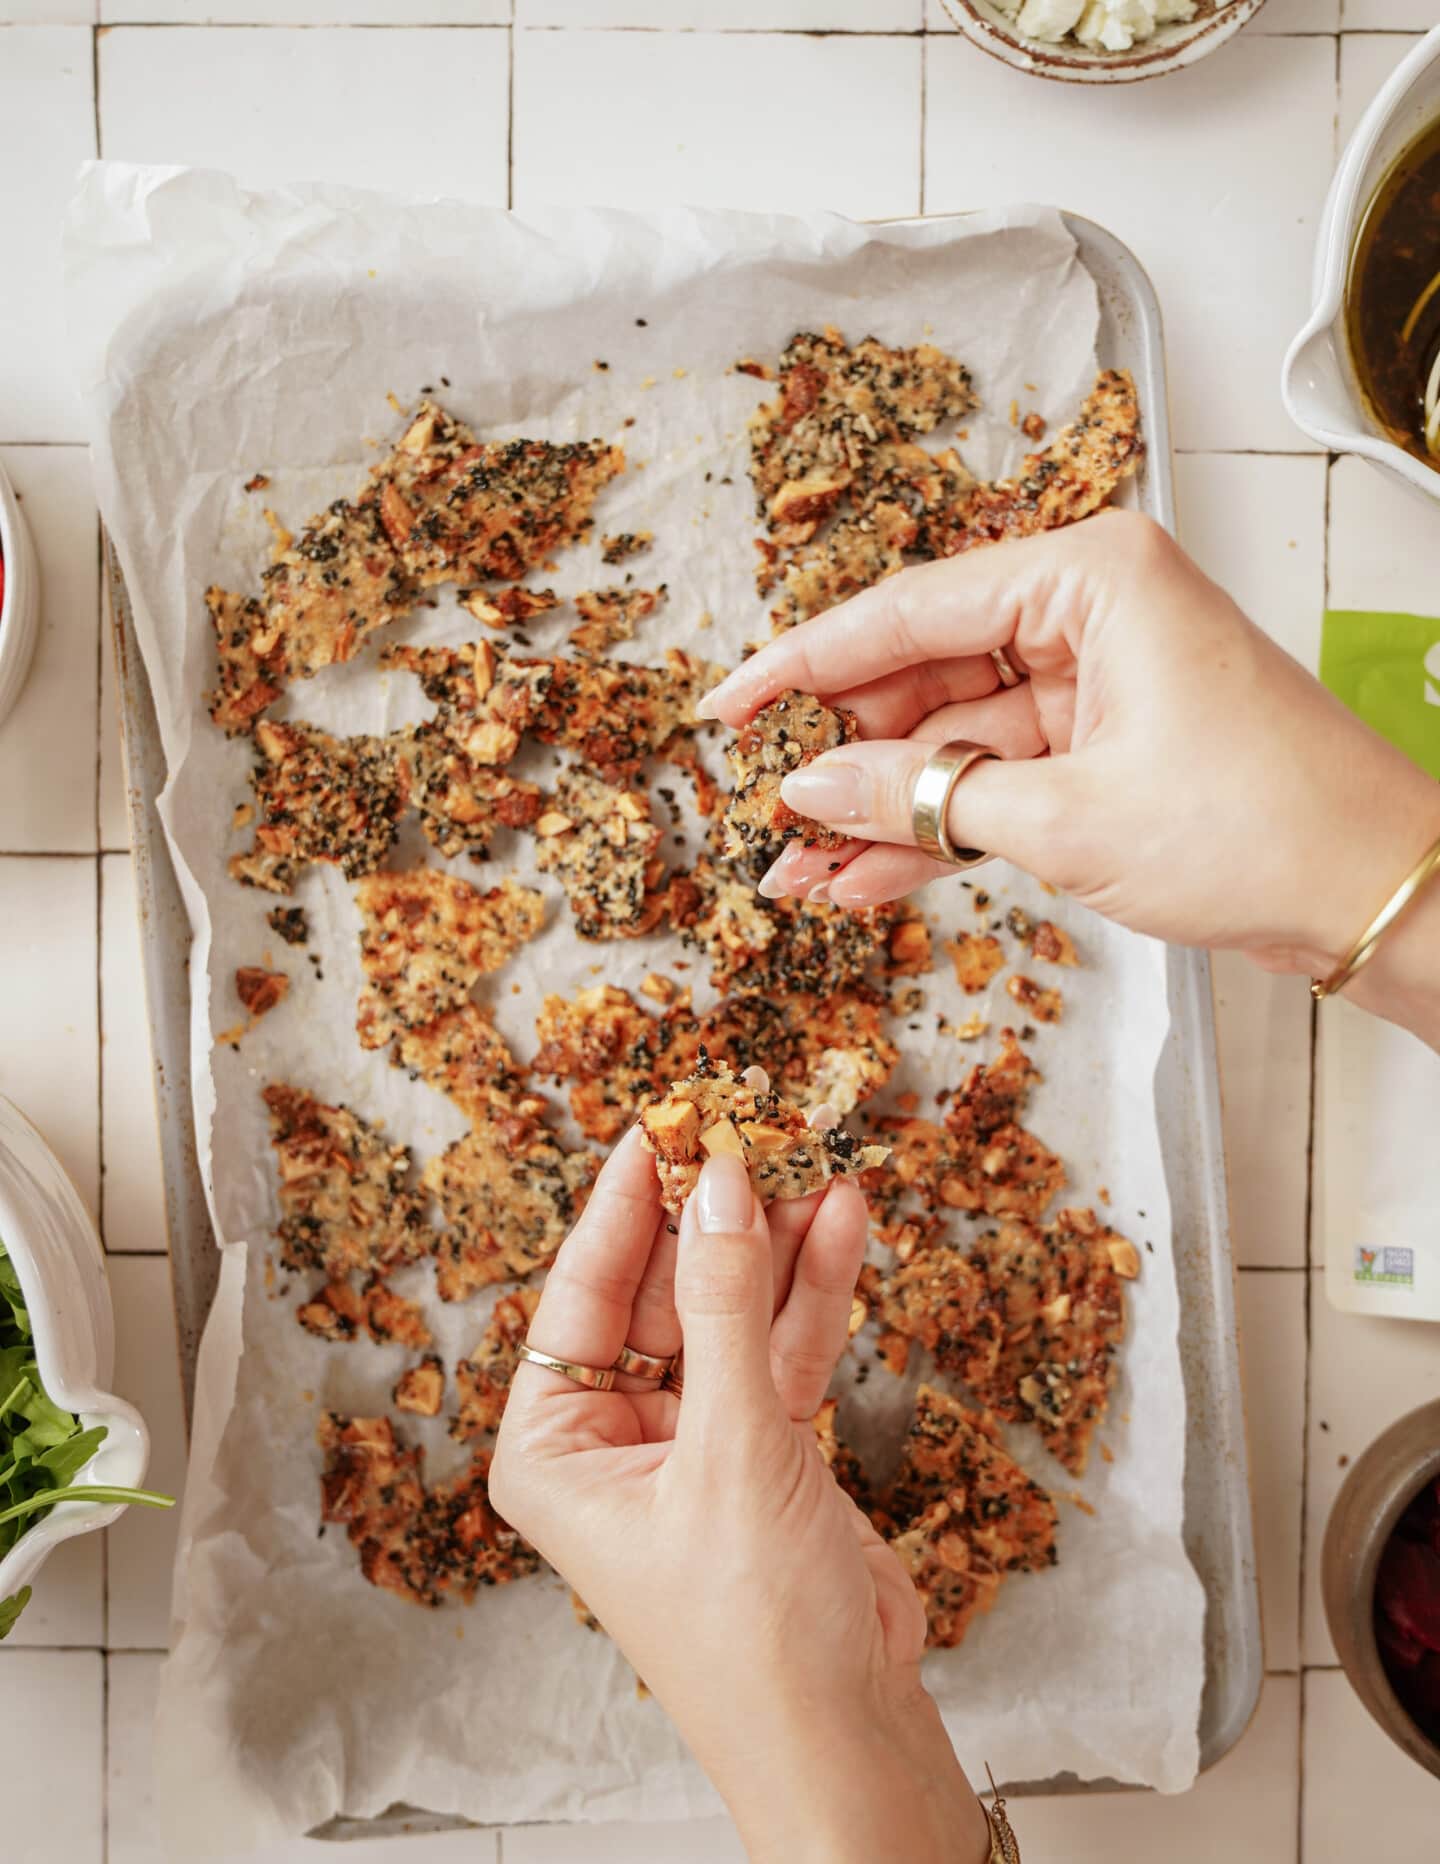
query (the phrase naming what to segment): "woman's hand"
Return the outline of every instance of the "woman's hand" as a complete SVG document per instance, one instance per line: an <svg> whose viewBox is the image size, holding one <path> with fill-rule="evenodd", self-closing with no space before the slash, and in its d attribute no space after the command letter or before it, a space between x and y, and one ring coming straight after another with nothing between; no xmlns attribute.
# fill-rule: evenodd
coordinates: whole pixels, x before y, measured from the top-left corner
<svg viewBox="0 0 1440 1864"><path fill-rule="evenodd" d="M536 1349L586 1365L610 1366L624 1344L651 1355L685 1352L685 1399L624 1378L625 1390L597 1393L526 1361L516 1370L489 1480L492 1503L574 1586L672 1717L729 1805L753 1858L833 1864L902 1855L912 1864L966 1864L989 1855L986 1824L919 1676L925 1613L898 1560L824 1467L811 1424L847 1338L851 1298L866 1241L864 1198L847 1179L807 1198L760 1209L739 1159L710 1159L678 1225L661 1210L654 1162L633 1130L615 1150L550 1274L529 1337Z"/></svg>
<svg viewBox="0 0 1440 1864"><path fill-rule="evenodd" d="M894 898L947 870L915 850L910 805L917 772L937 743L961 737L994 749L1004 761L976 764L955 789L947 825L952 843L991 849L1122 924L1180 942L1243 949L1269 968L1328 972L1440 831L1440 794L1426 775L1353 716L1240 612L1159 527L1134 514L1110 512L1066 530L906 571L761 649L708 696L701 710L736 727L786 688L814 692L857 713L862 741L831 752L784 782L789 805L856 838L842 851L787 849L761 891L806 894L852 908ZM1407 984L1435 992L1434 966L1418 962L1422 939L1402 921L1385 945L1413 949ZM1028 678L1004 691L988 652L999 646ZM1382 986L1378 960L1365 987Z"/></svg>

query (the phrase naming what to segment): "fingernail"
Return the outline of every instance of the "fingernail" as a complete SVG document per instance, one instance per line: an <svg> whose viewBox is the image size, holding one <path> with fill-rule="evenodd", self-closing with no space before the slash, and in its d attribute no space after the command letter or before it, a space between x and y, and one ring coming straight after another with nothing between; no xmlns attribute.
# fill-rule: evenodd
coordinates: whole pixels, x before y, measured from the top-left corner
<svg viewBox="0 0 1440 1864"><path fill-rule="evenodd" d="M728 682L723 681L700 697L695 704L694 713L696 718L702 720L713 720L719 717L717 698Z"/></svg>
<svg viewBox="0 0 1440 1864"><path fill-rule="evenodd" d="M842 763L819 763L787 776L781 784L782 799L794 810L826 823L859 822L868 818L870 785L866 773L859 767Z"/></svg>
<svg viewBox="0 0 1440 1864"><path fill-rule="evenodd" d="M810 889L807 896L808 901L812 903L829 903L831 898L830 887L830 882L826 881L818 884Z"/></svg>
<svg viewBox="0 0 1440 1864"><path fill-rule="evenodd" d="M700 1231L711 1234L743 1234L751 1228L754 1202L749 1176L742 1159L735 1155L722 1153L711 1157L703 1167L695 1194L697 1220Z"/></svg>
<svg viewBox="0 0 1440 1864"><path fill-rule="evenodd" d="M773 900L785 897L789 890L779 870L785 856L781 856L762 877L757 886L757 892L763 898Z"/></svg>

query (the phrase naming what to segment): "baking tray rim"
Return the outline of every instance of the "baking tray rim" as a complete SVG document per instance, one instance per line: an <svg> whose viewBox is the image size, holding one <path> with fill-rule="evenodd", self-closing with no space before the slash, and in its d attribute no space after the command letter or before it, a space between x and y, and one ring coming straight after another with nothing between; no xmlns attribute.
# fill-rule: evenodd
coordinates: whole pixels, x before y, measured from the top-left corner
<svg viewBox="0 0 1440 1864"><path fill-rule="evenodd" d="M1264 1673L1247 1457L1209 959L1201 950L1171 946L1166 953L1172 1021L1156 1080L1176 1246L1187 1413L1185 1544L1206 1592L1206 1682L1199 1723L1202 1774L1235 1746L1256 1711ZM218 1276L219 1259L199 1165L190 1077L189 1024L190 928L156 806L167 772L118 556L105 537L105 588L117 669L129 815L152 1053L177 1339L187 1433L193 1404L195 1361ZM1176 522L1161 313L1152 283L1130 248L1097 222L1060 210L1101 297L1101 352L1136 375L1146 424L1148 462L1131 501L1173 533ZM452 1829L466 1821L399 1805L371 1820L336 1817L312 1835L336 1840ZM1063 1776L1004 1785L1015 1796L1131 1790L1120 1782ZM1166 1141L1166 1101L1181 1129L1192 1121L1198 1158ZM1213 1332L1201 1341L1187 1324L1205 1295ZM959 214L905 216L879 225L966 219ZM1180 1250L1183 1208L1195 1225L1195 1242ZM1222 1542L1228 1542L1228 1573L1213 1564ZM1209 1389L1203 1431L1196 1406ZM1202 1496L1207 1460L1214 1480Z"/></svg>

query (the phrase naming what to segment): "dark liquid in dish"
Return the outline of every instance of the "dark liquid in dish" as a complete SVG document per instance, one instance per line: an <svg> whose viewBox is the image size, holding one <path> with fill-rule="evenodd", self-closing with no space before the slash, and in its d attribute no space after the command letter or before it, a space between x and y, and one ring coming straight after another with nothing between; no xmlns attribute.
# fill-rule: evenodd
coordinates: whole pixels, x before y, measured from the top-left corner
<svg viewBox="0 0 1440 1864"><path fill-rule="evenodd" d="M1426 446L1425 391L1440 345L1440 122L1435 123L1403 153L1379 187L1365 215L1351 262L1346 317L1349 346L1362 389L1375 415L1394 441L1438 469L1440 461Z"/></svg>

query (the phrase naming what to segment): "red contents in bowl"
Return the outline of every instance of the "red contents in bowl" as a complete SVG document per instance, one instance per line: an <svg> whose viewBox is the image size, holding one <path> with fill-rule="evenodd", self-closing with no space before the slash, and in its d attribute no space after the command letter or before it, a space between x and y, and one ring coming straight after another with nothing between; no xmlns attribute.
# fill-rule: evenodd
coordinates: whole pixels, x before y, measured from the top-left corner
<svg viewBox="0 0 1440 1864"><path fill-rule="evenodd" d="M1380 1558L1375 1587L1375 1626L1377 1642L1388 1677L1400 1701L1428 1737L1440 1743L1440 1482L1438 1478L1420 1491L1401 1516Z"/></svg>

